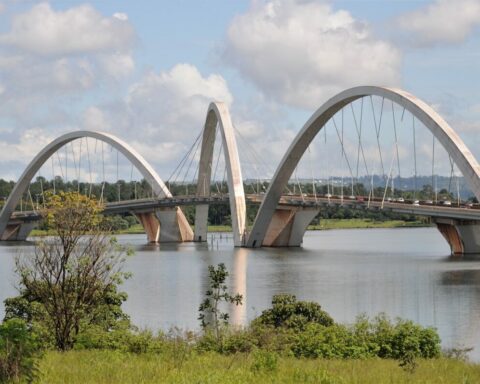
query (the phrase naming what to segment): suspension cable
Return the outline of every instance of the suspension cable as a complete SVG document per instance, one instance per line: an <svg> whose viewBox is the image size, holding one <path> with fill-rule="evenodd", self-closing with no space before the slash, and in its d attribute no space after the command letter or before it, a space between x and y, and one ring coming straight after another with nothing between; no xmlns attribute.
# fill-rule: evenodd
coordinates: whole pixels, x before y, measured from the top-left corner
<svg viewBox="0 0 480 384"><path fill-rule="evenodd" d="M86 136L86 142L87 158L89 174L89 190L88 197L91 198L92 190L92 185L93 183L91 165L90 155L89 150L88 139Z"/></svg>
<svg viewBox="0 0 480 384"><path fill-rule="evenodd" d="M181 160L180 162L174 170L167 180L167 182L173 181L172 180L172 179L175 175L175 178L172 183L175 183L178 177L178 176L182 171L184 165L188 159L190 154L195 146L198 145L197 143L202 135L203 133L203 128L197 136L193 144L192 144L187 152Z"/></svg>
<svg viewBox="0 0 480 384"><path fill-rule="evenodd" d="M372 110L376 134L377 146L379 152L379 156L382 172L382 176L385 177L385 172L384 168L382 152L381 153L380 137L380 133L382 118L384 103L384 98L382 98L382 102L381 106L380 117L378 127L377 126L375 110L374 109L373 98L370 94L370 98Z"/></svg>
<svg viewBox="0 0 480 384"><path fill-rule="evenodd" d="M398 174L399 180L401 179L400 162L399 156L398 141L397 133L396 122L394 106L393 101L391 103L392 108L393 122L394 133L395 143L396 153L398 170Z"/></svg>
<svg viewBox="0 0 480 384"><path fill-rule="evenodd" d="M52 171L53 187L53 193L55 196L56 192L56 179L54 165L54 158L52 155L51 159Z"/></svg>

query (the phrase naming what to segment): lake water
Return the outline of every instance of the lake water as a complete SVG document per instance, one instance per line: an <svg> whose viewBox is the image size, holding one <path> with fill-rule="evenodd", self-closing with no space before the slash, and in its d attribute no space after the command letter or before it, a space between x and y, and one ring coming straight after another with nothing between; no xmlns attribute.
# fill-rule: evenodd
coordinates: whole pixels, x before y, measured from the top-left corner
<svg viewBox="0 0 480 384"><path fill-rule="evenodd" d="M305 233L304 247L295 249L233 249L231 234L210 234L208 243L202 244L187 243L177 245L145 246L145 235L131 235L119 236L120 242L131 245L136 254L128 259L125 270L133 272L133 277L122 286L129 296L124 308L137 326L166 330L174 326L186 329L198 329L198 308L208 284L208 265L224 262L231 274L230 288L244 295L244 306L230 308L232 323L245 324L269 306L273 295L279 293L294 293L299 299L316 301L339 322L352 323L361 312L371 316L383 311L391 317L399 316L422 324L436 327L441 337L443 347L475 347L470 356L475 362L480 360L480 258L451 258L447 244L435 228L407 228L403 229L371 229L315 231ZM14 255L32 250L31 243L1 245L0 301L15 294ZM3 316L3 307L0 307L0 316Z"/></svg>

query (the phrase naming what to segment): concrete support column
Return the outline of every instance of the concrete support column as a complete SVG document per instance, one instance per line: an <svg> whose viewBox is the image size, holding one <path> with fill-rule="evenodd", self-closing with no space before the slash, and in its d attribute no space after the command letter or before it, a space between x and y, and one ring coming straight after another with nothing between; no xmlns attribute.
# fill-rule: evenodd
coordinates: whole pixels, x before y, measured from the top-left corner
<svg viewBox="0 0 480 384"><path fill-rule="evenodd" d="M159 239L160 231L160 224L153 212L145 212L143 213L135 213L136 217L138 218L144 229L147 235L148 242L153 243L158 243Z"/></svg>
<svg viewBox="0 0 480 384"><path fill-rule="evenodd" d="M197 205L196 208L195 217L194 240L196 242L207 242L208 221L208 217L209 205Z"/></svg>
<svg viewBox="0 0 480 384"><path fill-rule="evenodd" d="M33 221L29 222L24 222L18 221L20 222L10 222L7 226L2 235L0 239L2 241L25 241L29 235L32 230L36 227L38 223Z"/></svg>
<svg viewBox="0 0 480 384"><path fill-rule="evenodd" d="M480 223L476 221L470 221L446 219L434 219L437 227L450 246L452 255L475 254L480 254Z"/></svg>
<svg viewBox="0 0 480 384"><path fill-rule="evenodd" d="M287 209L277 208L270 223L264 240L262 246L280 247L288 247L301 246L303 240L303 236L309 224L318 213L320 211L316 208L288 208Z"/></svg>
<svg viewBox="0 0 480 384"><path fill-rule="evenodd" d="M183 214L179 207L172 208L160 209L155 210L155 215L160 223L160 235L159 239L160 243L169 242L182 242L193 241L194 235L192 230L186 218Z"/></svg>

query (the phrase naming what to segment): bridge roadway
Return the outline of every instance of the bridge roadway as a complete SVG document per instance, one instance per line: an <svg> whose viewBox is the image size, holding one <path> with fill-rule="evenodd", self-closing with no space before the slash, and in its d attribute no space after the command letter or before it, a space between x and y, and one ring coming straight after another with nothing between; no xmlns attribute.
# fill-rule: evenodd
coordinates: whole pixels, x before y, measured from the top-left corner
<svg viewBox="0 0 480 384"><path fill-rule="evenodd" d="M478 231L480 220L480 209L474 208L442 205L424 204L413 204L408 202L369 200L364 197L348 198L305 195L282 195L277 206L277 216L281 225L272 225L268 236L264 242L263 246L297 246L301 244L304 232L308 225L318 212L328 207L349 207L354 209L371 210L386 210L398 213L430 217L450 245L453 254L478 253L480 242ZM105 207L105 214L112 214L130 212L136 215L142 223L146 231L149 241L172 241L168 239L157 239L158 224L145 222L145 217L155 215L160 219L178 211L177 207L193 205L198 206L204 206L218 204L229 204L229 198L228 194L220 195L215 194L207 197L189 196L172 196L160 198L150 198L107 203ZM42 216L36 211L17 212L12 214L1 240L25 240ZM244 196L247 204L262 204L265 194L249 194Z"/></svg>
<svg viewBox="0 0 480 384"><path fill-rule="evenodd" d="M329 207L347 207L355 209L386 210L403 214L450 219L480 221L480 209L474 209L467 207L450 206L427 204L414 205L407 202L399 202L371 200L366 199L362 200L346 198L317 196L285 195L280 198L279 208L296 207L318 209ZM176 196L164 198L148 198L107 203L104 212L108 214L149 211L158 208L206 204L229 204L229 195L216 195L208 197L184 196ZM40 220L40 214L35 211L17 211L12 214L10 221L32 222ZM246 203L259 204L263 201L264 194L246 194Z"/></svg>
<svg viewBox="0 0 480 384"><path fill-rule="evenodd" d="M344 206L356 209L385 210L403 214L411 214L421 216L433 217L450 219L480 221L480 209L474 209L466 207L426 204L413 205L412 203L404 202L381 201L377 200L343 198L336 196L332 197L305 195L283 195L280 200L279 204L279 208L299 207L304 208L321 209L329 206L336 207ZM145 199L129 200L118 202L110 202L106 204L105 213L110 214L126 212L130 211L135 212L148 211L157 208L194 205L215 204L229 204L229 197L226 193L225 195L213 195L209 197L185 196L175 196L163 198L149 198ZM259 204L263 201L264 194L245 194L246 203Z"/></svg>

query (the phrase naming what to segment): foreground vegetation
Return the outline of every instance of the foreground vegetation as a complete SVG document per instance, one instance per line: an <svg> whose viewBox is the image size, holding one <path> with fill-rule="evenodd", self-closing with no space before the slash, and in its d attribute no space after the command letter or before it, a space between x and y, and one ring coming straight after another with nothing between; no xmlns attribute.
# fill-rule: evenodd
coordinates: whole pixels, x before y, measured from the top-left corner
<svg viewBox="0 0 480 384"><path fill-rule="evenodd" d="M91 383L103 384L112 383L229 383L309 383L335 384L406 383L480 383L480 366L450 359L420 360L416 369L412 373L399 367L397 361L376 359L358 360L341 360L337 359L327 360L298 359L291 357L273 357L260 353L238 354L227 356L216 353L191 353L173 349L161 354L134 354L122 352L102 351L71 351L66 353L48 352L42 360L39 367L42 373L40 382L49 384L62 383L78 384Z"/></svg>

